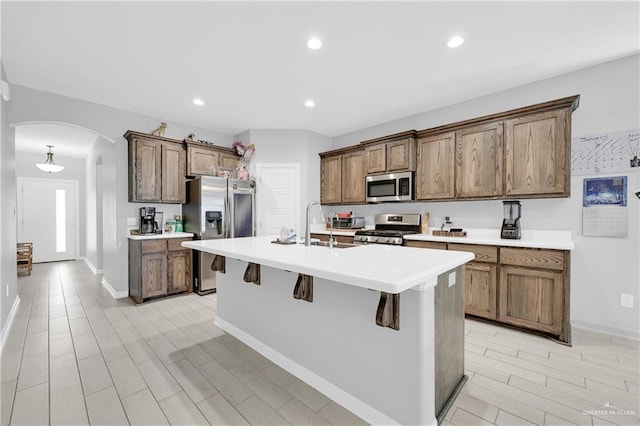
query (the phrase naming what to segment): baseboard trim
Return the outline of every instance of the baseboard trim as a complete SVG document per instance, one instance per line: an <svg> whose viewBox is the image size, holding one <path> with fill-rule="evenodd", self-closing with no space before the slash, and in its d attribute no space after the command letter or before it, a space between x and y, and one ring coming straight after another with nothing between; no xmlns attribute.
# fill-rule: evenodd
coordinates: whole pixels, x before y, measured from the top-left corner
<svg viewBox="0 0 640 426"><path fill-rule="evenodd" d="M589 323L578 321L571 321L571 326L574 328L597 332L619 337L632 339L640 341L640 334L617 329L611 328Z"/></svg>
<svg viewBox="0 0 640 426"><path fill-rule="evenodd" d="M297 363L286 356L260 341L217 316L214 323L225 331L232 335L258 352L276 364L327 396L331 399L349 410L370 424L398 425L399 423L362 401L309 370L305 367ZM435 418L432 426L437 426Z"/></svg>
<svg viewBox="0 0 640 426"><path fill-rule="evenodd" d="M6 323L4 327L2 328L0 338L0 354L2 354L4 349L7 338L13 324L20 302L20 298L17 294L16 299L15 299L11 309Z"/></svg>
<svg viewBox="0 0 640 426"><path fill-rule="evenodd" d="M116 291L110 283L103 277L101 280L101 283L109 292L115 299L125 298L129 295L128 291L119 291L121 292Z"/></svg>
<svg viewBox="0 0 640 426"><path fill-rule="evenodd" d="M84 262L87 265L94 275L102 275L103 273L103 269L97 269L91 262L88 258L83 256L81 258Z"/></svg>

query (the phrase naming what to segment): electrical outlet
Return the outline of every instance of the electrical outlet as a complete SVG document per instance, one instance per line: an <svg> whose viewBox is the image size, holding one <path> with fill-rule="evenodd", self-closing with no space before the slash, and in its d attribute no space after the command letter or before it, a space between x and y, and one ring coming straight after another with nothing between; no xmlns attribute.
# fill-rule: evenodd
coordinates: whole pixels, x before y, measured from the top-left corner
<svg viewBox="0 0 640 426"><path fill-rule="evenodd" d="M634 296L631 294L626 294L622 293L620 297L620 303L621 307L632 308L633 308L634 304Z"/></svg>
<svg viewBox="0 0 640 426"><path fill-rule="evenodd" d="M6 288L6 296L8 299L9 295L9 286L7 283Z"/></svg>

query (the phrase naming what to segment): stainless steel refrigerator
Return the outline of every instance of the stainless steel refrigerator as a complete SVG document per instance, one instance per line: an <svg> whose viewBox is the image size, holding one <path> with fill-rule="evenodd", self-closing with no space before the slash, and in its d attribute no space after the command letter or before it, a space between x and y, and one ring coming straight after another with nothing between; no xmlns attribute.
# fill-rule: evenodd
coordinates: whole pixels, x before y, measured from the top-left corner
<svg viewBox="0 0 640 426"><path fill-rule="evenodd" d="M251 180L242 180L203 176L187 183L187 202L183 207L184 230L195 234L195 239L213 239L246 237L255 236L255 182ZM216 273L211 270L214 255L194 250L193 257L193 290L201 295L215 291L216 287Z"/></svg>

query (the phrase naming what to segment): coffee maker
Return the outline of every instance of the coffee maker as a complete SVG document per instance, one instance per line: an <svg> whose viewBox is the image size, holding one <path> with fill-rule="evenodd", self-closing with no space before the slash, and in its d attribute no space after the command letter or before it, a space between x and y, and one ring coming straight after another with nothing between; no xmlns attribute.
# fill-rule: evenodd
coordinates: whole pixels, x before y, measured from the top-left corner
<svg viewBox="0 0 640 426"><path fill-rule="evenodd" d="M521 239L521 231L519 219L521 218L521 205L519 201L503 201L504 217L501 230L501 239Z"/></svg>
<svg viewBox="0 0 640 426"><path fill-rule="evenodd" d="M155 234L155 207L140 207L140 234L143 235Z"/></svg>

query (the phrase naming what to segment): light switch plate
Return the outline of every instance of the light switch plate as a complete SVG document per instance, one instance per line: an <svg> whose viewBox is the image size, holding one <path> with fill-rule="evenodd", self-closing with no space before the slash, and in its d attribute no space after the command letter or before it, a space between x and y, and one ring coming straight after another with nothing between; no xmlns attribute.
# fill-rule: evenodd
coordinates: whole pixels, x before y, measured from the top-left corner
<svg viewBox="0 0 640 426"><path fill-rule="evenodd" d="M448 277L448 286L450 287L456 284L456 273L455 271L451 273L450 273Z"/></svg>

